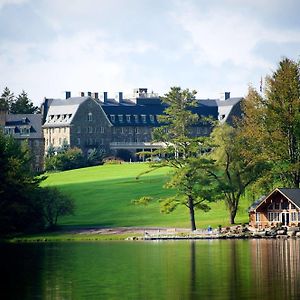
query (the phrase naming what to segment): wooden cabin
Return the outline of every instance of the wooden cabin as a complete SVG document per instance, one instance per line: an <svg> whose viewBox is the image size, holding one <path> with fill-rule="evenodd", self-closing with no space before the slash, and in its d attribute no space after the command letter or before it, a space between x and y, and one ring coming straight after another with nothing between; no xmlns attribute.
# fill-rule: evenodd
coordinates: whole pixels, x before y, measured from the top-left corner
<svg viewBox="0 0 300 300"><path fill-rule="evenodd" d="M300 189L290 188L278 188L273 191L266 197L261 198L250 207L249 212L249 225L254 227L261 228L266 228L279 225L279 223L284 226L300 226Z"/></svg>

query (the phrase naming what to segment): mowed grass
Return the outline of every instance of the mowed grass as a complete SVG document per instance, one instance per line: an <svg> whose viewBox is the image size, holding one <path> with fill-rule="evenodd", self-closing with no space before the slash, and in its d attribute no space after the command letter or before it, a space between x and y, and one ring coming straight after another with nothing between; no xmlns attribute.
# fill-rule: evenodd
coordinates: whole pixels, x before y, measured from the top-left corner
<svg viewBox="0 0 300 300"><path fill-rule="evenodd" d="M174 191L163 188L163 184L166 182L170 169L161 169L142 176L139 180L135 179L137 175L147 170L150 167L144 163L127 163L129 164L111 165L106 165L48 174L48 178L43 182L43 186L55 186L65 193L75 199L76 209L75 215L59 218L59 225L66 227L87 227L94 226L117 227L121 226L136 227L180 227L187 228L190 226L189 219L189 213L187 207L180 207L175 211L169 214L164 214L160 212L159 202L156 201L147 206L133 205L132 200L137 199L143 196L150 196L159 199L172 194ZM202 211L196 211L196 221L199 228L203 228L209 225L216 227L220 224L223 226L228 226L228 214L223 201L211 204L211 210L206 213ZM250 205L244 200L241 205L236 220L237 223L243 223L248 221L247 207Z"/></svg>

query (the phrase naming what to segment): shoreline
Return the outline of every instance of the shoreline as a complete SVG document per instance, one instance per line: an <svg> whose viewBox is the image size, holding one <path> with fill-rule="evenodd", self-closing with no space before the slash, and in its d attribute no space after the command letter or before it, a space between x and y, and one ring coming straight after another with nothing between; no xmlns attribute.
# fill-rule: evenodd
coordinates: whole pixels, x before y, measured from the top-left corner
<svg viewBox="0 0 300 300"><path fill-rule="evenodd" d="M289 232L282 234L268 235L265 230L261 232L252 230L247 230L243 232L236 229L240 226L233 226L229 231L220 233L217 229L210 232L204 229L199 229L195 231L185 228L150 227L111 227L99 228L95 227L89 228L83 228L63 230L16 236L8 238L2 240L2 242L13 243L33 243L56 242L68 242L101 241L156 241L179 240L214 240L237 239L276 239L299 238L300 236Z"/></svg>

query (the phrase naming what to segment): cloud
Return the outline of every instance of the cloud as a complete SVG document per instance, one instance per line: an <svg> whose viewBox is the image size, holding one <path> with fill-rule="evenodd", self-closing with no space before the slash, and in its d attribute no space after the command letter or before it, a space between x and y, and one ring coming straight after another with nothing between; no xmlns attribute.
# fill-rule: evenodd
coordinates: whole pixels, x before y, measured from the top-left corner
<svg viewBox="0 0 300 300"><path fill-rule="evenodd" d="M263 22L259 19L237 7L234 8L234 15L232 12L232 6L226 5L201 9L201 5L196 5L191 2L185 2L177 4L177 8L173 13L174 20L184 29L190 38L189 48L194 58L194 61L199 64L208 63L213 66L217 67L228 62L248 68L268 68L272 65L261 56L257 54L255 50L258 43L264 41L283 43L300 42L300 34L299 30L273 28L264 26ZM238 1L226 1L233 4Z"/></svg>
<svg viewBox="0 0 300 300"><path fill-rule="evenodd" d="M17 5L27 2L27 0L0 0L0 10L7 5L14 5L18 4Z"/></svg>

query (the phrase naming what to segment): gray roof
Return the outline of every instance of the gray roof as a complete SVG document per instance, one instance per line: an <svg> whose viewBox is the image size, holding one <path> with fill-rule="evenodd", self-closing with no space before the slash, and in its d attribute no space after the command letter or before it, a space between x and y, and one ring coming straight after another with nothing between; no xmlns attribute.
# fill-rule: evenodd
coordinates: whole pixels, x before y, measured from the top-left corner
<svg viewBox="0 0 300 300"><path fill-rule="evenodd" d="M296 188L278 188L279 191L289 199L295 203L299 208L300 206L300 189Z"/></svg>
<svg viewBox="0 0 300 300"><path fill-rule="evenodd" d="M49 109L47 113L47 117L45 122L43 126L48 127L55 126L55 127L59 126L63 126L70 125L80 105L86 101L87 100L92 98L88 97L71 97L73 98L63 99L50 99L49 104L50 104Z"/></svg>
<svg viewBox="0 0 300 300"><path fill-rule="evenodd" d="M26 125L30 126L30 136L27 138L43 138L42 133L42 114L8 114L6 120L5 127L14 127L17 134L18 131L18 127L19 129L22 125ZM16 138L23 138L25 137L20 135L16 134L14 136Z"/></svg>
<svg viewBox="0 0 300 300"><path fill-rule="evenodd" d="M277 188L271 192L267 197L265 196L263 196L259 199L253 203L249 209L249 211L253 211L258 208L257 207L261 205L263 201L269 197L276 192L279 192L295 204L300 208L300 189L296 188Z"/></svg>

